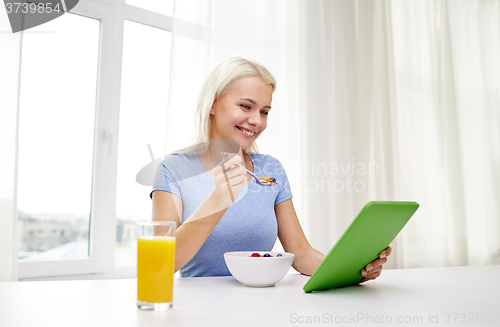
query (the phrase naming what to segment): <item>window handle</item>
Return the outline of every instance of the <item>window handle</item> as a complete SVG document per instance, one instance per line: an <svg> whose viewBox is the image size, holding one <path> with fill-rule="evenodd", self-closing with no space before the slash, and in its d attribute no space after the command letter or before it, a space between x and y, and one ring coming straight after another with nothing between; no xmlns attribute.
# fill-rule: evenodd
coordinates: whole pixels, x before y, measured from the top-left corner
<svg viewBox="0 0 500 327"><path fill-rule="evenodd" d="M107 131L105 131L103 137L106 142L108 142L108 157L112 157L113 153L113 134L112 134Z"/></svg>

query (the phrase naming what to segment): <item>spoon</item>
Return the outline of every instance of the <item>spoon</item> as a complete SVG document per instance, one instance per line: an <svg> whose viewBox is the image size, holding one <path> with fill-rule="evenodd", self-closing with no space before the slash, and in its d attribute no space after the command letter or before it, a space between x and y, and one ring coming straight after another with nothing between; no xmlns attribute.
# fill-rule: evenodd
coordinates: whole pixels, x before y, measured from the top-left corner
<svg viewBox="0 0 500 327"><path fill-rule="evenodd" d="M260 178L258 177L247 169L246 168L247 173L254 177L259 184L269 186L277 185L276 181L275 179L271 177L272 182L267 181L262 178ZM238 164L236 165L240 166L242 165Z"/></svg>
<svg viewBox="0 0 500 327"><path fill-rule="evenodd" d="M248 174L249 174L256 179L257 182L262 185L269 186L277 185L276 179L272 177L269 179L271 179L271 183L270 181L266 181L264 178L260 178L258 177L247 169L245 168ZM228 157L232 153L222 152L221 151L221 155L224 157ZM242 165L238 164L236 165L240 166Z"/></svg>

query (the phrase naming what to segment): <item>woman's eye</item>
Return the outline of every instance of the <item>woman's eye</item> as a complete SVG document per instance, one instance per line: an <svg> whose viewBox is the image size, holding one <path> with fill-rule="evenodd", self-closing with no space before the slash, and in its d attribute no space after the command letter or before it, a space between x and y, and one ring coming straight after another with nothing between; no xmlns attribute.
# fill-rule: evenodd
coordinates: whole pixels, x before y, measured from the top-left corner
<svg viewBox="0 0 500 327"><path fill-rule="evenodd" d="M249 110L251 109L251 107L247 105L239 105L243 108Z"/></svg>
<svg viewBox="0 0 500 327"><path fill-rule="evenodd" d="M262 110L261 113L262 115L266 115L266 116L270 113L267 111Z"/></svg>

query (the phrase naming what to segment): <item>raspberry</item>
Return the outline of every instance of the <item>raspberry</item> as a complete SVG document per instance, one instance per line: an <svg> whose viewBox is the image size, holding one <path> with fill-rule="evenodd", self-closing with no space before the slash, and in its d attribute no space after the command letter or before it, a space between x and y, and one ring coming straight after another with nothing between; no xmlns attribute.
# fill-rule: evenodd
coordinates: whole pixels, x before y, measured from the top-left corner
<svg viewBox="0 0 500 327"><path fill-rule="evenodd" d="M260 257L260 254L256 253L251 253L253 254L249 257Z"/></svg>

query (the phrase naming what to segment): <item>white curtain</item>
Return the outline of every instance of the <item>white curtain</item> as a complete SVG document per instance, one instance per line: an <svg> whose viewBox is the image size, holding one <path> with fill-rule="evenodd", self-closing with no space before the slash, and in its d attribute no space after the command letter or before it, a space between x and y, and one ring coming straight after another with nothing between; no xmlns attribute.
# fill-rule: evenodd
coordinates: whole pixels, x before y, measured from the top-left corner
<svg viewBox="0 0 500 327"><path fill-rule="evenodd" d="M274 96L268 127L258 142L261 152L276 156L287 168L299 218L311 244L326 254L365 203L370 200L406 200L419 202L420 208L393 245L395 253L387 267L418 267L500 264L500 32L500 2L491 0L337 1L275 1L194 0L175 2L168 132L165 153L190 144L196 98L207 73L224 59L234 56L250 57L263 63L276 77L278 86Z"/></svg>
<svg viewBox="0 0 500 327"><path fill-rule="evenodd" d="M0 282L17 281L17 212L16 193L17 171L17 156L18 142L17 138L18 122L18 112L21 46L22 32L13 34L5 11L0 10Z"/></svg>
<svg viewBox="0 0 500 327"><path fill-rule="evenodd" d="M359 44L363 44L364 51L360 51L360 66L371 68L359 75L367 81L358 91L367 96L367 105L370 109L372 122L372 157L382 168L373 180L371 198L386 200L414 200L422 205L395 244L396 267L419 267L500 264L500 116L500 31L500 2L466 0L461 1L424 1L358 2Z"/></svg>
<svg viewBox="0 0 500 327"><path fill-rule="evenodd" d="M390 19L386 21L388 48L392 55L388 62L390 101L383 104L388 110L379 110L375 133L381 135L384 130L392 131L391 140L384 143L390 151L375 145L377 155L393 158L393 195L399 199L414 199L422 204L419 213L404 232L399 241L398 266L407 267L500 264L500 63L500 2L485 0L465 0L459 1L421 1L403 2L397 1L381 4ZM392 193L381 191L377 196L390 197Z"/></svg>

